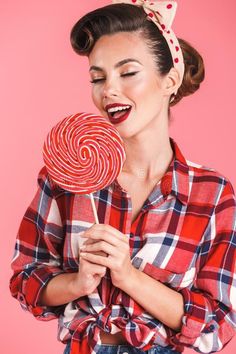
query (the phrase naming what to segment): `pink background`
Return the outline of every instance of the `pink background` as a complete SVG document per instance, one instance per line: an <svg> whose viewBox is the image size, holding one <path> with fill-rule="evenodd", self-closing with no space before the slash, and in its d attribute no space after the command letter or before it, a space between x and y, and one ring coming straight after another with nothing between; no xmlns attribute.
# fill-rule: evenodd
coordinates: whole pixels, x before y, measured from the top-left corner
<svg viewBox="0 0 236 354"><path fill-rule="evenodd" d="M108 1L78 1L72 0L62 1L0 0L0 23L1 63L0 68L1 86L1 138L2 184L2 195L1 211L2 219L0 244L1 253L0 262L2 291L1 292L1 315L0 348L2 353L15 354L39 354L44 353L57 354L63 352L63 345L56 340L57 321L45 322L37 321L28 313L23 312L18 302L11 297L8 288L9 279L11 275L10 262L13 252L17 230L22 217L36 190L36 176L43 164L42 155L42 146L46 134L56 122L68 115L79 111L96 112L90 97L90 88L87 58L80 58L72 51L69 40L69 34L72 26L80 16L95 8L108 4ZM174 121L170 129L170 135L175 138L187 159L215 168L229 178L236 188L235 149L235 91L234 87L236 80L235 60L236 54L235 44L236 26L235 18L236 6L235 0L226 0L223 7L221 0L200 1L196 0L180 0L174 27L177 35L191 42L202 54L205 60L206 78L200 90L195 94L184 99L173 111ZM221 352L225 354L234 352L235 339ZM186 350L187 354L194 351Z"/></svg>

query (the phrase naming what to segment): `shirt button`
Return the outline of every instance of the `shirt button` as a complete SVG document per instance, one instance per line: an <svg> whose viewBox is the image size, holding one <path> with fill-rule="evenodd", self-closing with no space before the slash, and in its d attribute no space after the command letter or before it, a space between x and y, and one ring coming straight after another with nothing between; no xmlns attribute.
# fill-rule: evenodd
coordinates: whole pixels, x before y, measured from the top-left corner
<svg viewBox="0 0 236 354"><path fill-rule="evenodd" d="M172 177L168 175L162 178L161 185L161 190L163 195L165 196L169 194L171 192L172 188Z"/></svg>

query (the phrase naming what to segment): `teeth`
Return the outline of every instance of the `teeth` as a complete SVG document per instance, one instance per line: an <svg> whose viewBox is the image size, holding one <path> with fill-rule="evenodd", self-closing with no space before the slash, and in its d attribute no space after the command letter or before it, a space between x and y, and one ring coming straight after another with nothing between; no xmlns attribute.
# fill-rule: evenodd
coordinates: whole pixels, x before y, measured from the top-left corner
<svg viewBox="0 0 236 354"><path fill-rule="evenodd" d="M116 112L119 111L125 110L130 108L130 106L124 106L120 107L113 107L108 109L107 111L110 113Z"/></svg>

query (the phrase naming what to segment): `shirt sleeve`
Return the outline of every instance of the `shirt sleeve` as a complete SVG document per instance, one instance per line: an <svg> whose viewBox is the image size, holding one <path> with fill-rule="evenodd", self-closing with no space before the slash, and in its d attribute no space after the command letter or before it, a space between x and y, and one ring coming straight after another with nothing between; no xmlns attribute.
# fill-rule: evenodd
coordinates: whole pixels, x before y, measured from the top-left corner
<svg viewBox="0 0 236 354"><path fill-rule="evenodd" d="M180 332L171 337L171 343L176 344L183 345L191 348L200 353L209 353L221 350L232 338L235 333L236 327L236 276L235 272L236 248L236 201L234 191L230 182L226 181L225 185L217 203L204 236L204 241L201 246L200 255L200 268L193 286L191 290L187 288L180 290L184 300L184 309L185 313L182 319L183 324Z"/></svg>
<svg viewBox="0 0 236 354"><path fill-rule="evenodd" d="M38 175L38 186L37 191L32 201L26 211L20 224L16 239L15 250L11 265L13 272L10 282L10 291L13 297L18 299L23 309L27 310L33 314L37 319L44 320L50 320L58 317L63 310L65 305L59 306L41 306L38 301L42 292L51 278L64 272L62 268L62 256L64 240L62 222L57 202L53 196L51 184L45 166L40 171Z"/></svg>

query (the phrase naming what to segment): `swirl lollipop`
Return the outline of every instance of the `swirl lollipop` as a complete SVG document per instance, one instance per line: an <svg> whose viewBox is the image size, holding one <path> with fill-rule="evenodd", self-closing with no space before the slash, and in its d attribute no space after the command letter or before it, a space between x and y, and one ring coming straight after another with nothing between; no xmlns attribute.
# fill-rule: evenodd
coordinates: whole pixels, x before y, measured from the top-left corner
<svg viewBox="0 0 236 354"><path fill-rule="evenodd" d="M54 126L48 134L43 147L43 158L48 172L54 182L64 189L79 194L90 194L91 201L96 222L99 223L92 193L106 187L114 181L121 171L125 158L124 144L118 132L114 126L103 117L89 113L78 113L65 118Z"/></svg>

